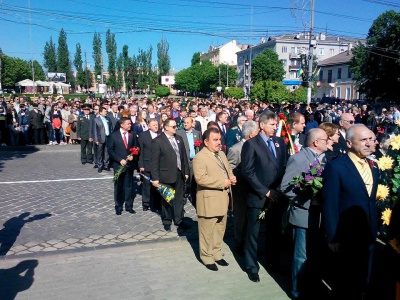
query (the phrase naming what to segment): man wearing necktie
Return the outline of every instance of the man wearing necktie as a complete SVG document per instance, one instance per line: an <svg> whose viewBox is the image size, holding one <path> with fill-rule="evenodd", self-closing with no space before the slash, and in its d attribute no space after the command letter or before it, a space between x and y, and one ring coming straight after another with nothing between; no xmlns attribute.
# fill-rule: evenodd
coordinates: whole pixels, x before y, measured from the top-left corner
<svg viewBox="0 0 400 300"><path fill-rule="evenodd" d="M120 112L118 110L118 104L116 103L112 103L110 112L108 112L107 116L110 121L111 125L111 131L119 130L117 124L121 116Z"/></svg>
<svg viewBox="0 0 400 300"><path fill-rule="evenodd" d="M217 264L221 266L228 266L228 264L222 257L222 244L226 226L227 214L231 191L231 186L236 184L236 178L233 174L225 154L220 150L221 144L221 135L219 129L215 128L208 128L203 135L203 141L205 146L195 157L193 161L193 170L195 179L197 183L197 200L196 207L198 216L199 230L200 258L208 270L217 271L218 269Z"/></svg>
<svg viewBox="0 0 400 300"><path fill-rule="evenodd" d="M376 239L378 222L375 204L379 175L379 171L375 163L367 158L375 149L373 133L363 124L356 124L349 127L346 132L346 140L348 148L347 154L340 156L327 165L324 170L322 195L323 201L323 216L328 243L334 263L333 281L331 285L335 299L363 299L369 283L373 250L373 246Z"/></svg>
<svg viewBox="0 0 400 300"><path fill-rule="evenodd" d="M250 280L256 282L260 281L258 273L259 267L257 260L257 248L260 225L259 215L263 209L268 208L265 218L266 232L266 256L267 268L276 270L279 266L280 256L279 244L281 228L281 218L283 213L287 208L281 198L278 190L284 173L287 156L286 148L283 139L275 136L277 124L277 115L270 110L261 114L259 118L260 131L258 135L244 143L241 154L241 166L242 174L248 184L247 209L247 231L245 245L245 256L246 270Z"/></svg>
<svg viewBox="0 0 400 300"><path fill-rule="evenodd" d="M110 160L114 170L114 175L120 167L124 165L125 169L114 184L114 194L115 210L117 215L121 215L123 208L124 203L125 205L125 210L132 214L137 213L133 209L133 201L135 197L135 190L133 184L133 173L137 166L137 162L134 157L130 155L130 148L137 147L139 144L135 135L129 133L132 124L130 118L122 117L119 121L120 125L120 129L110 134L107 143L107 147L110 158Z"/></svg>
<svg viewBox="0 0 400 300"><path fill-rule="evenodd" d="M189 166L186 154L186 150L184 145L183 140L180 136L175 134L177 126L175 120L168 119L163 122L164 133L152 140L151 172L152 176L152 185L157 188L160 182L171 186L175 189L175 197L172 204L170 204L163 200L162 203L162 222L166 231L171 231L171 222L183 229L189 229L188 225L183 222L184 214L184 206L183 202L184 188L184 181L189 178Z"/></svg>
<svg viewBox="0 0 400 300"><path fill-rule="evenodd" d="M93 139L97 146L97 150L95 154L96 156L96 161L98 165L98 172L101 173L103 169L109 171L110 171L109 164L109 155L107 149L107 143L108 137L111 133L111 129L110 122L107 116L107 109L104 107L100 107L99 112L99 117L94 119L94 125L95 127L93 131L94 135Z"/></svg>
<svg viewBox="0 0 400 300"><path fill-rule="evenodd" d="M93 164L93 155L92 151L93 147L93 139L91 136L91 126L92 122L91 118L94 116L90 114L91 104L83 104L82 109L84 114L78 117L77 126L77 137L80 142L81 146L81 162L83 165L87 163Z"/></svg>

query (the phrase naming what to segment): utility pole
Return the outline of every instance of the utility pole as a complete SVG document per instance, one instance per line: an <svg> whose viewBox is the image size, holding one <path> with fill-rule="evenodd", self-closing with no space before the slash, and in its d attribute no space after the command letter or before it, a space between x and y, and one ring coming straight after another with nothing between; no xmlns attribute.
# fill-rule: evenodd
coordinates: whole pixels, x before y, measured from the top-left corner
<svg viewBox="0 0 400 300"><path fill-rule="evenodd" d="M84 70L86 85L86 94L88 91L88 83L87 72L88 74L87 65L87 61L86 50L85 52L85 72Z"/></svg>
<svg viewBox="0 0 400 300"><path fill-rule="evenodd" d="M311 102L312 88L313 63L314 49L315 44L316 46L316 41L313 37L314 33L314 14L315 0L311 0L311 20L310 24L309 41L308 65L308 79L307 98L307 102L308 106Z"/></svg>
<svg viewBox="0 0 400 300"><path fill-rule="evenodd" d="M3 55L2 50L0 47L0 92L2 89L2 61Z"/></svg>
<svg viewBox="0 0 400 300"><path fill-rule="evenodd" d="M249 64L248 73L249 71L248 78L248 99L250 99L251 85L251 78L252 60L252 46L253 28L253 6L251 6L251 24L250 31L251 29L250 40L250 51Z"/></svg>
<svg viewBox="0 0 400 300"><path fill-rule="evenodd" d="M228 82L229 84L228 79L228 64L226 64L226 88L228 88Z"/></svg>

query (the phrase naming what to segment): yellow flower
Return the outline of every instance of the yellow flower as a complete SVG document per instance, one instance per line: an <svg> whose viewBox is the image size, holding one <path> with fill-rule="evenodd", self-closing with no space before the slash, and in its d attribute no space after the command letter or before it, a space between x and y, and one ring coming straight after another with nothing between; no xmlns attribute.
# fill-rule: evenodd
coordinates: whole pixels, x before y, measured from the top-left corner
<svg viewBox="0 0 400 300"><path fill-rule="evenodd" d="M390 146L391 145L393 150L400 150L400 135L396 135L390 142Z"/></svg>
<svg viewBox="0 0 400 300"><path fill-rule="evenodd" d="M400 241L397 239L393 239L389 241L390 243L390 244L395 251L399 254L400 254Z"/></svg>
<svg viewBox="0 0 400 300"><path fill-rule="evenodd" d="M382 200L382 201L386 199L389 194L389 189L386 185L378 184L376 197L378 200Z"/></svg>
<svg viewBox="0 0 400 300"><path fill-rule="evenodd" d="M389 225L390 224L390 220L392 212L392 210L387 208L386 208L384 212L382 214L381 219L383 220L383 224L385 225Z"/></svg>
<svg viewBox="0 0 400 300"><path fill-rule="evenodd" d="M399 118L396 122L397 125L400 126L400 120Z"/></svg>
<svg viewBox="0 0 400 300"><path fill-rule="evenodd" d="M391 157L388 156L384 156L380 158L377 163L380 170L384 171L387 170L391 169L394 161Z"/></svg>

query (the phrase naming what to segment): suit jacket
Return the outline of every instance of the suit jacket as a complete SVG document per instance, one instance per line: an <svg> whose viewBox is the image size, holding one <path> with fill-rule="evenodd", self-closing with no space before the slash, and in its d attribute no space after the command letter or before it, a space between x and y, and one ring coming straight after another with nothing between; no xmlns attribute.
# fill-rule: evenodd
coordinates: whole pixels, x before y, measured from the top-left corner
<svg viewBox="0 0 400 300"><path fill-rule="evenodd" d="M107 115L108 119L110 120L111 126L111 130L114 131L116 130L116 126L118 122L121 117L121 115L118 111L117 116L117 118L114 117L114 113L113 112L109 112Z"/></svg>
<svg viewBox="0 0 400 300"><path fill-rule="evenodd" d="M91 133L93 120L94 116L95 115L89 114L89 119L86 118L85 115L82 115L78 117L77 125L76 129L77 137L82 139L83 140L88 140L91 136L90 131Z"/></svg>
<svg viewBox="0 0 400 300"><path fill-rule="evenodd" d="M336 242L360 246L372 243L375 239L377 234L377 216L375 204L379 174L379 170L375 164L371 167L372 171L373 183L371 196L368 196L366 187L356 167L348 155L342 155L326 165L323 176L323 190L322 188L324 224L327 235L328 242Z"/></svg>
<svg viewBox="0 0 400 300"><path fill-rule="evenodd" d="M333 145L333 150L335 158L336 157L338 157L348 152L348 147L345 139L340 132L340 135L338 143Z"/></svg>
<svg viewBox="0 0 400 300"><path fill-rule="evenodd" d="M317 224L313 223L313 219L309 217L309 211L311 203L311 199L306 197L297 190L294 185L291 184L293 177L300 175L316 160L315 154L309 147L301 148L301 151L289 157L283 179L282 178L281 189L290 200L289 221L293 225L305 228L315 227Z"/></svg>
<svg viewBox="0 0 400 300"><path fill-rule="evenodd" d="M194 177L197 183L196 208L198 216L205 217L210 217L223 216L227 214L229 199L229 189L224 188L225 184L226 174L224 169L219 161L215 156L215 154L206 148L203 148L195 157L193 161L193 167ZM219 151L219 155L225 166L229 174L229 178L233 176L233 174L226 157L222 151Z"/></svg>
<svg viewBox="0 0 400 300"><path fill-rule="evenodd" d="M105 128L100 116L94 119L94 126L93 131L94 135L93 138L95 143L98 142L102 144L106 142L106 139ZM107 117L106 118L108 122L109 129L109 133L111 133L111 127L110 122Z"/></svg>
<svg viewBox="0 0 400 300"><path fill-rule="evenodd" d="M160 181L162 183L168 184L172 184L176 183L177 179L177 165L176 154L172 146L165 133L163 133L156 138L152 140L152 154L151 158L152 164L151 169L152 179ZM186 154L186 152L183 140L179 135L174 135L179 149L181 162L181 171L183 175L189 175L189 166Z"/></svg>
<svg viewBox="0 0 400 300"><path fill-rule="evenodd" d="M260 135L260 134L244 143L241 154L241 169L244 177L249 185L249 192L247 201L248 207L258 208L262 209L264 207L266 199L266 195L270 189L276 189L280 186L282 178L284 174L287 157L287 151L283 138L272 137L275 146L277 157L275 158Z"/></svg>
<svg viewBox="0 0 400 300"><path fill-rule="evenodd" d="M176 134L182 137L185 147L186 151L187 159L190 160L190 151L188 139L186 134L186 130L177 130ZM193 136L194 142L201 140L201 133L198 131L194 129L192 129Z"/></svg>
<svg viewBox="0 0 400 300"><path fill-rule="evenodd" d="M195 120L194 119L195 125L194 129L200 132L200 135L202 131L201 124L199 121Z"/></svg>
<svg viewBox="0 0 400 300"><path fill-rule="evenodd" d="M143 132L144 132L143 129L142 125L137 122L136 122L134 123L133 123L132 127L132 131L134 134L135 135L138 137L139 134Z"/></svg>
<svg viewBox="0 0 400 300"><path fill-rule="evenodd" d="M150 130L149 130L139 134L138 143L139 141L140 152L138 164L139 169L140 168L144 168L146 172L150 172L151 170L151 162L152 144L152 140L153 140L151 136Z"/></svg>
<svg viewBox="0 0 400 300"><path fill-rule="evenodd" d="M44 115L39 109L37 113L33 110L31 110L30 112L29 110L30 127L31 125L33 129L37 129L44 128L44 122L43 124L44 116Z"/></svg>
<svg viewBox="0 0 400 300"><path fill-rule="evenodd" d="M120 131L118 130L110 134L107 143L107 148L113 168L117 171L120 166L120 161L127 158L127 156L131 154L129 150L130 148L139 146L136 136L132 134L128 134L128 145L126 149ZM127 168L132 172L137 166L137 158L132 161L128 161Z"/></svg>
<svg viewBox="0 0 400 300"><path fill-rule="evenodd" d="M243 138L241 129L237 126L233 126L235 127L230 128L227 133L226 140L227 148L229 149L234 145L242 140Z"/></svg>

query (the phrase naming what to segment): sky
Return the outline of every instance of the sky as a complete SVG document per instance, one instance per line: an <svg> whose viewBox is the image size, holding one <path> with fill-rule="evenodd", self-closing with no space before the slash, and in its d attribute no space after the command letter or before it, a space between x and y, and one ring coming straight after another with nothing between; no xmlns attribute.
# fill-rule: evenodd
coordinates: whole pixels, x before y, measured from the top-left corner
<svg viewBox="0 0 400 300"><path fill-rule="evenodd" d="M207 52L211 45L219 46L235 38L240 44L259 44L260 38L289 33L297 33L309 30L310 22L311 0L271 0L267 1L255 0L242 1L236 0L169 0L146 0L140 1L128 0L98 1L82 0L0 0L0 48L7 55L28 60L33 58L43 65L43 52L45 44L51 36L56 45L61 27L66 31L70 57L73 62L77 42L80 43L83 53L83 62L85 51L87 64L93 67L92 46L94 32L100 32L103 44L104 61L106 67L105 34L109 28L115 35L119 54L124 44L128 45L130 56L137 55L140 48L146 50L153 46L153 66L157 65L157 44L163 39L168 40L172 71L176 72L190 66L193 54L197 52ZM314 28L316 33L325 32L329 35L345 37L365 38L372 23L380 14L390 9L400 11L400 0L315 0Z"/></svg>

